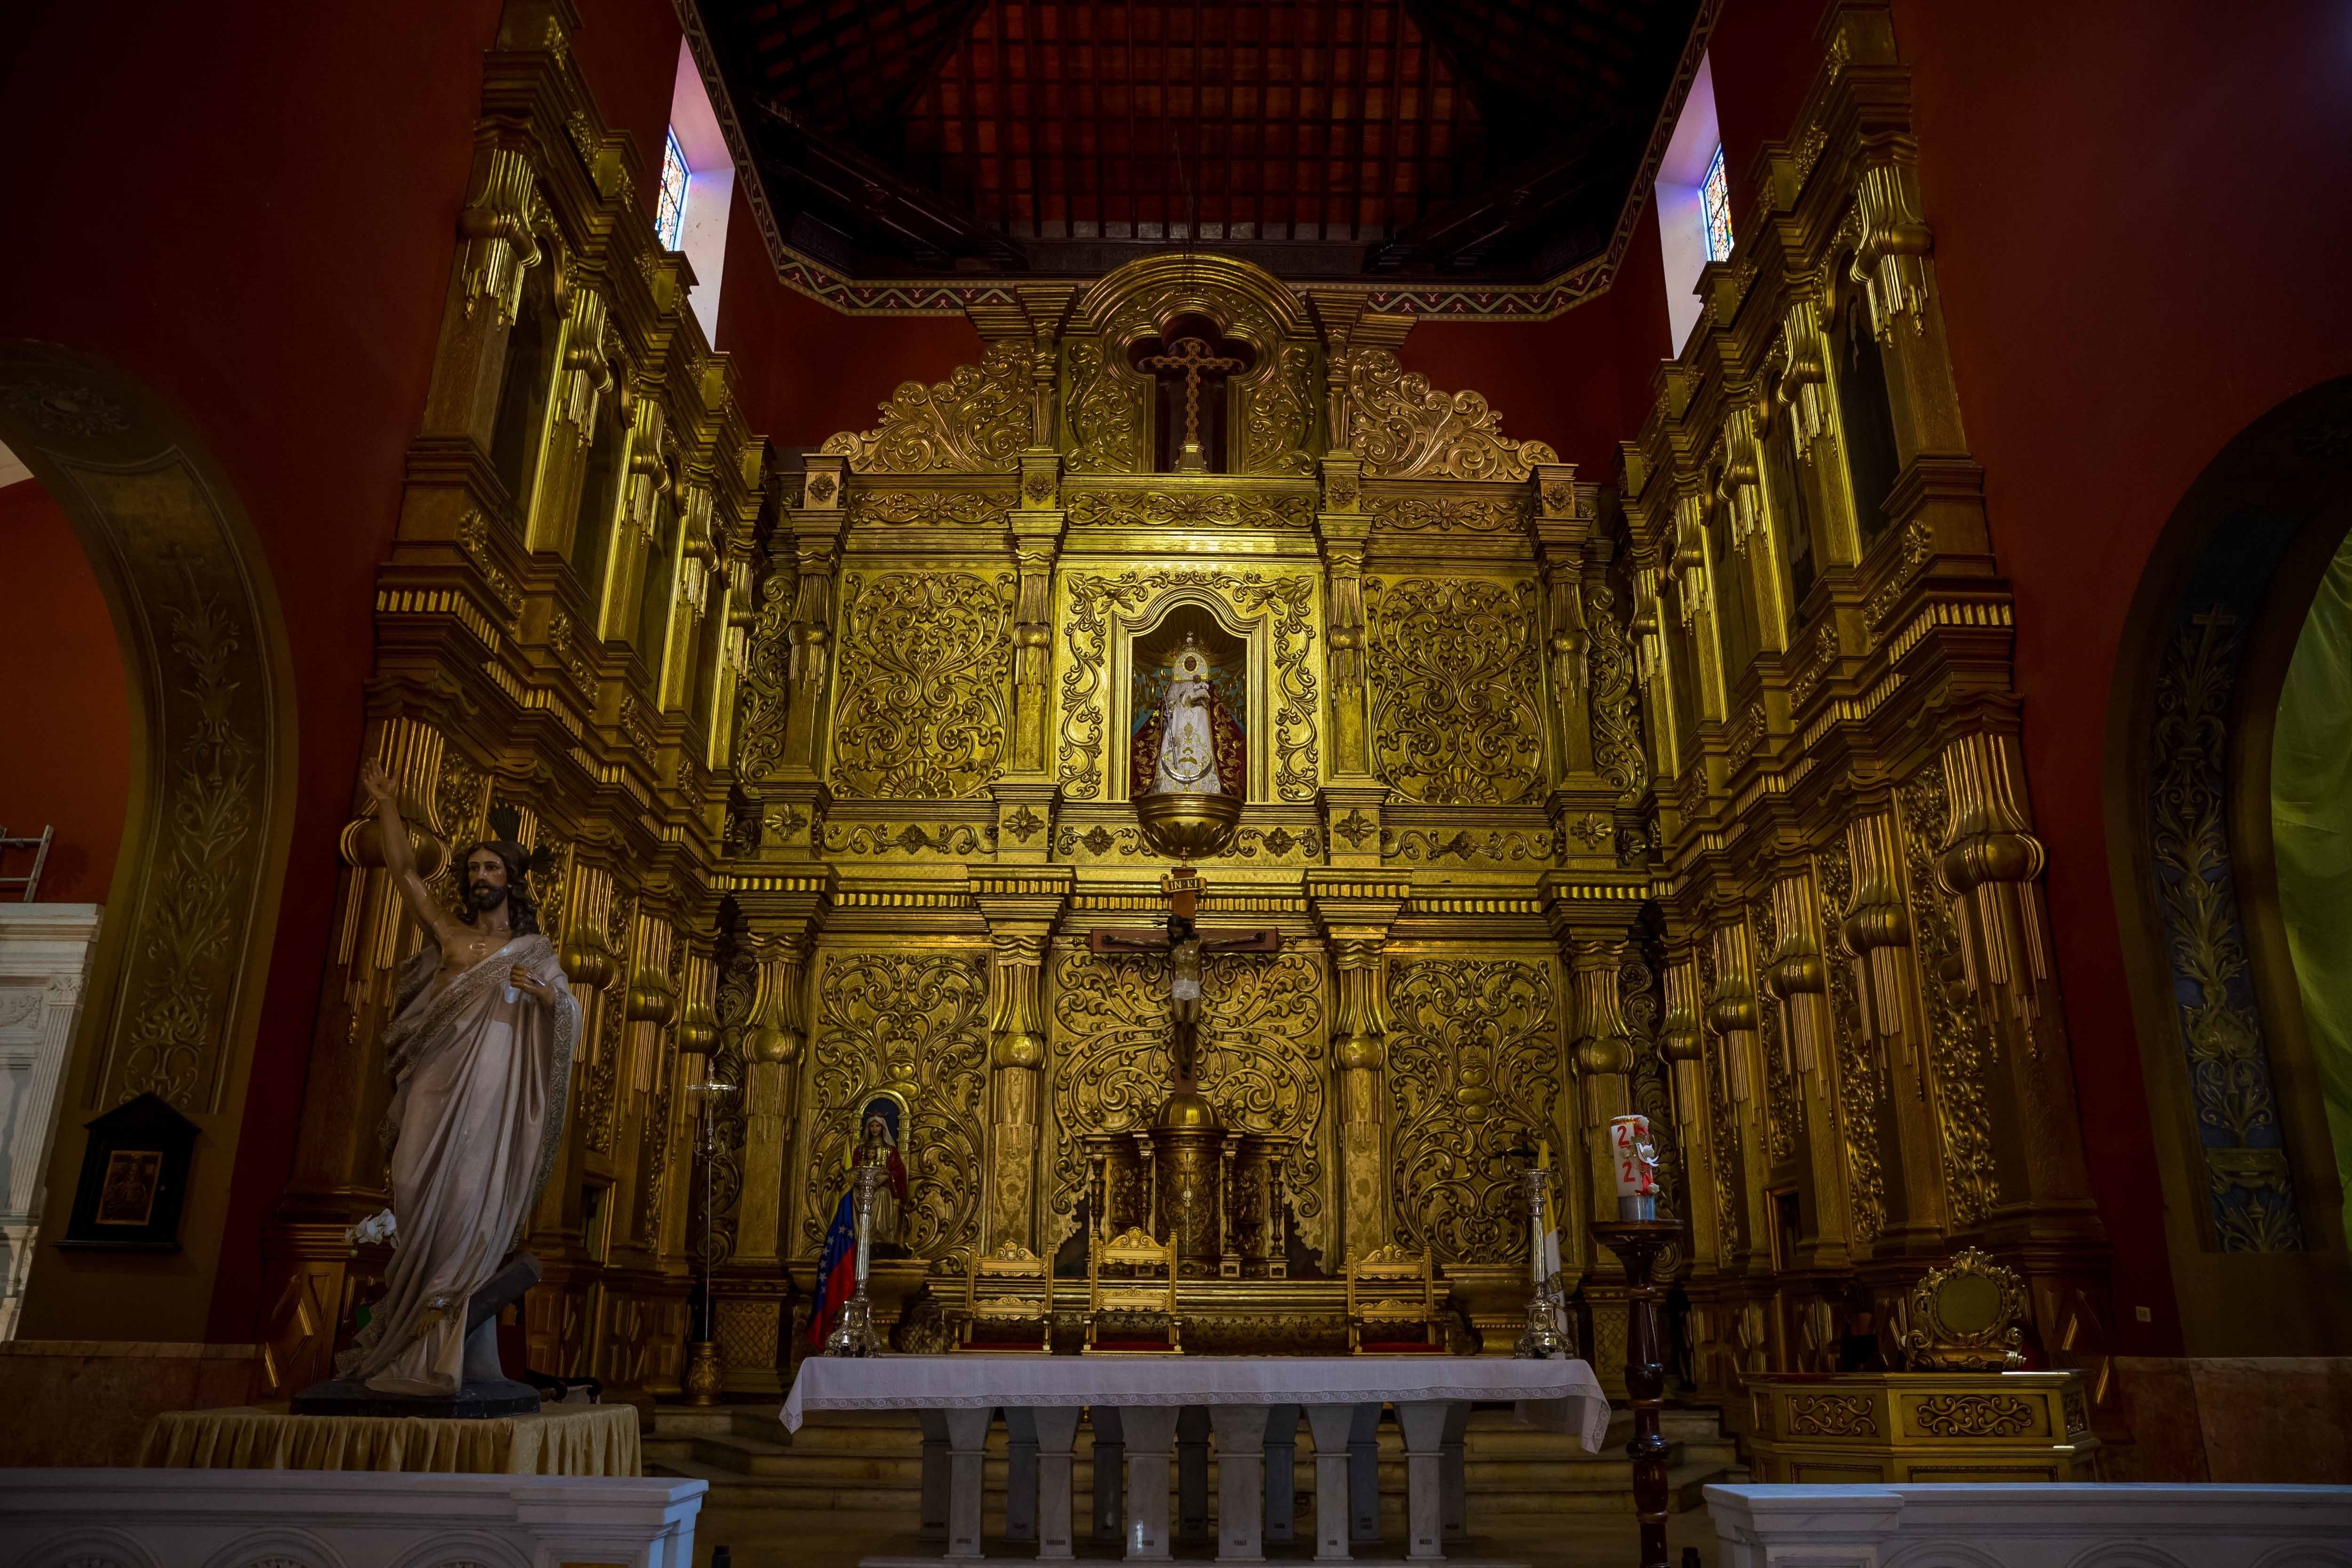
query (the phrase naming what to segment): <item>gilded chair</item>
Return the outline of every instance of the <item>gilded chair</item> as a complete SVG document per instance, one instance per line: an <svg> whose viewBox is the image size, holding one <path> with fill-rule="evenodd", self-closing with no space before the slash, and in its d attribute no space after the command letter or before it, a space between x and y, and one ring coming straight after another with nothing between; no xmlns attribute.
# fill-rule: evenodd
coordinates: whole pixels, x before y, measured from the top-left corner
<svg viewBox="0 0 2352 1568"><path fill-rule="evenodd" d="M1161 1244L1139 1227L1132 1227L1112 1239L1095 1242L1089 1250L1088 1299L1084 1351L1087 1354L1181 1354L1181 1322L1177 1310L1177 1250L1173 1239Z"/></svg>
<svg viewBox="0 0 2352 1568"><path fill-rule="evenodd" d="M1412 1253L1394 1244L1374 1249L1352 1260L1346 1271L1346 1309L1351 1353L1444 1353L1445 1350L1440 1287L1428 1252Z"/></svg>
<svg viewBox="0 0 2352 1568"><path fill-rule="evenodd" d="M1007 1353L1052 1353L1054 1282L1049 1261L1010 1241L992 1254L975 1256L967 1278L967 1288L959 1331L958 1349Z"/></svg>

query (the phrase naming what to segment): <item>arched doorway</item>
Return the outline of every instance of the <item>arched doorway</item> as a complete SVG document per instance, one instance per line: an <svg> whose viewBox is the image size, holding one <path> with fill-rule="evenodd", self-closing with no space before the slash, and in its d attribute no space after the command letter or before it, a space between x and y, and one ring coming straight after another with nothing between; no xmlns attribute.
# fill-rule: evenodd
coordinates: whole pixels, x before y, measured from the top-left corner
<svg viewBox="0 0 2352 1568"><path fill-rule="evenodd" d="M268 570L247 519L202 443L149 391L114 368L53 344L0 342L0 437L67 516L105 595L118 641L131 710L129 801L81 1020L56 1093L41 1242L35 1257L20 1333L26 1338L109 1338L108 1314L89 1310L97 1295L132 1301L155 1337L200 1338L219 1241L292 817L295 752L290 658ZM63 1248L92 1117L150 1092L195 1125L197 1141L175 1236L135 1250L101 1242Z"/></svg>
<svg viewBox="0 0 2352 1568"><path fill-rule="evenodd" d="M2216 1353L2309 1353L2352 1349L2344 1173L2327 1101L2352 1087L2340 1025L2352 1027L2352 963L2324 949L2327 931L2352 929L2341 902L2326 901L2352 868L2329 837L2337 823L2352 830L2352 805L2328 780L2347 769L2340 743L2352 737L2352 670L2329 665L2352 654L2352 562L2332 570L2352 522L2352 376L2315 386L2255 421L2223 447L2177 507L2148 563L2123 637L2109 731L2108 823L2113 870L2165 1196L2175 1281L2188 1316L2224 1326Z"/></svg>

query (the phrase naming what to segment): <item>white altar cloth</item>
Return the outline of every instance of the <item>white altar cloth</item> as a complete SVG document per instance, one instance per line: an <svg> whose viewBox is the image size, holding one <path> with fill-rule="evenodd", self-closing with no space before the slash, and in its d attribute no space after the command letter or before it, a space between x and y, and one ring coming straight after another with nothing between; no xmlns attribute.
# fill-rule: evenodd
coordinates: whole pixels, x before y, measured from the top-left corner
<svg viewBox="0 0 2352 1568"><path fill-rule="evenodd" d="M885 1355L868 1358L810 1357L803 1362L782 1412L783 1426L796 1432L809 1410L844 1410L1189 1406L1513 1401L1520 1418L1537 1426L1578 1436L1588 1452L1599 1452L1611 1416L1608 1399L1588 1364L1580 1361L1538 1361L1443 1356L1256 1357L1075 1357L960 1352L941 1355Z"/></svg>

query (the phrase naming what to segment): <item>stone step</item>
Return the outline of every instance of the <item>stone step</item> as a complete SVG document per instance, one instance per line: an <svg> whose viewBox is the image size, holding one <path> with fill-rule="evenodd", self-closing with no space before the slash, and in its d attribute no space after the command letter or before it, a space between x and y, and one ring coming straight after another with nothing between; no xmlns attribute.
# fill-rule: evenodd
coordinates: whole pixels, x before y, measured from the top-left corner
<svg viewBox="0 0 2352 1568"><path fill-rule="evenodd" d="M871 1513L898 1529L920 1504L921 1427L911 1412L813 1412L797 1433L785 1433L772 1405L709 1408L656 1407L644 1441L648 1471L709 1480L713 1508L814 1510L834 1516ZM1465 1478L1472 1519L1631 1511L1633 1471L1622 1449L1633 1433L1630 1414L1619 1411L1598 1454L1587 1454L1574 1438L1526 1426L1506 1409L1474 1411L1465 1436ZM1669 1441L1669 1506L1678 1511L1703 1507L1706 1484L1747 1478L1713 1408L1678 1407L1664 1411L1661 1429ZM1401 1434L1391 1422L1381 1429L1379 1464L1383 1517L1401 1533L1408 1468ZM992 1429L983 1473L984 1505L992 1522L1002 1519L1008 1439L1001 1422ZM1314 1447L1303 1422L1296 1452L1299 1529L1312 1536ZM1092 1435L1081 1427L1074 1453L1074 1490L1083 1509L1093 1489ZM1212 1447L1209 1488L1214 1498L1217 1466ZM846 1523L829 1516L828 1530Z"/></svg>

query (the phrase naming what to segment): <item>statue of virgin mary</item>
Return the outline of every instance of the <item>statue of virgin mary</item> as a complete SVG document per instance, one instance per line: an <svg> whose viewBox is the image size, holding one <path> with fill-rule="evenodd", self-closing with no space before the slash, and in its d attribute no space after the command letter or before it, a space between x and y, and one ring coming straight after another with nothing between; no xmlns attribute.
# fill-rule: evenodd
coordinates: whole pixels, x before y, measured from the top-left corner
<svg viewBox="0 0 2352 1568"><path fill-rule="evenodd" d="M1129 768L1134 795L1219 794L1238 796L1244 793L1244 751L1241 727L1216 688L1208 651L1189 631L1167 662L1167 684L1161 704L1134 733Z"/></svg>

